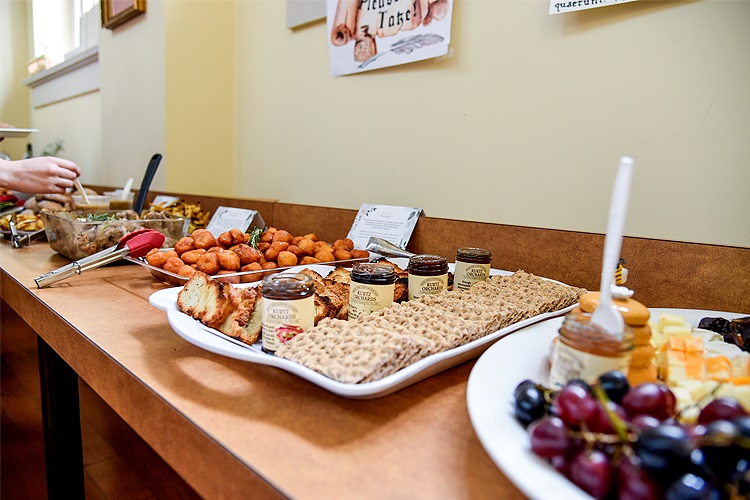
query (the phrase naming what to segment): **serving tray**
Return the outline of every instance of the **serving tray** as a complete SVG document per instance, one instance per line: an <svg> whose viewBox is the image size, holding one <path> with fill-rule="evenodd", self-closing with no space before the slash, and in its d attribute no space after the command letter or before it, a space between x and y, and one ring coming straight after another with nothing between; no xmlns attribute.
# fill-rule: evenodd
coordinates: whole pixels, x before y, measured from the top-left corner
<svg viewBox="0 0 750 500"><path fill-rule="evenodd" d="M429 356L382 379L372 382L357 384L348 384L336 381L294 362L262 352L260 340L251 346L231 338L207 326L179 311L176 304L177 295L183 287L175 287L156 292L150 296L150 304L166 312L170 326L181 337L191 343L208 351L232 358L280 368L339 396L354 399L369 399L385 396L463 362L479 356L494 343L501 338L525 327L553 317L564 315L572 309L575 305L553 312L539 315L498 330L486 336L461 346ZM306 268L311 269L325 276L334 269L330 266L319 265L299 266L300 271ZM510 275L514 273L492 269L491 275ZM248 283L237 287L257 286L258 283Z"/></svg>

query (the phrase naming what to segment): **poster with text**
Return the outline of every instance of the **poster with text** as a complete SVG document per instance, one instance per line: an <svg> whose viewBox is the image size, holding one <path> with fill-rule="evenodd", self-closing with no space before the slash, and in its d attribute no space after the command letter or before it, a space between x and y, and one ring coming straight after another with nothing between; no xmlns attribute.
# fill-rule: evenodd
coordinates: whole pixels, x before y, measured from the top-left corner
<svg viewBox="0 0 750 500"><path fill-rule="evenodd" d="M327 32L329 36L329 47L331 76L339 76L373 70L447 55L450 37L453 0L327 0Z"/></svg>

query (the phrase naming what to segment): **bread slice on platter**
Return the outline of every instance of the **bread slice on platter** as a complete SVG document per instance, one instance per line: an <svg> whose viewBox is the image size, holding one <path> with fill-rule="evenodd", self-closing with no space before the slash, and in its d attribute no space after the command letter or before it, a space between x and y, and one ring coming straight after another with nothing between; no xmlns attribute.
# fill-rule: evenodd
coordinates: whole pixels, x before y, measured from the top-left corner
<svg viewBox="0 0 750 500"><path fill-rule="evenodd" d="M261 306L262 298L255 288L238 289L233 287L229 284L220 282L201 272L196 272L178 293L177 304L180 311L198 320L202 323L244 343L253 344L258 338L261 328Z"/></svg>

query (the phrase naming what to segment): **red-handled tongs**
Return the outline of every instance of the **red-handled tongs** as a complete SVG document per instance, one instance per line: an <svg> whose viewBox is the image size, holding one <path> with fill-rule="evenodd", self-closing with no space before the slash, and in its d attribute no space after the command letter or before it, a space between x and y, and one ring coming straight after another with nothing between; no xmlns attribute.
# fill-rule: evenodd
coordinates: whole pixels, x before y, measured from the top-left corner
<svg viewBox="0 0 750 500"><path fill-rule="evenodd" d="M40 276L34 279L39 289L77 274L81 274L84 271L102 266L116 261L128 255L137 258L145 255L151 250L162 246L165 239L164 235L153 229L141 229L124 236L117 245L101 251Z"/></svg>

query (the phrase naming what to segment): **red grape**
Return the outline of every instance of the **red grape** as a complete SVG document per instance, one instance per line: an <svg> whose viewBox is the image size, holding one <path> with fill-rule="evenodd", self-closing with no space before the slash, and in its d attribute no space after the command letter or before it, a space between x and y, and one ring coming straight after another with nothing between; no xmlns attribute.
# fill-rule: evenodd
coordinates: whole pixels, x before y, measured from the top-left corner
<svg viewBox="0 0 750 500"><path fill-rule="evenodd" d="M567 385L559 393L555 401L558 416L562 419L565 424L572 429L579 429L584 425L590 429L597 415L597 402L585 389L578 385Z"/></svg>
<svg viewBox="0 0 750 500"><path fill-rule="evenodd" d="M622 404L623 407L631 418L643 414L650 415L660 420L665 420L675 414L676 410L676 399L674 395L666 385L659 383L649 383L641 384L633 388L623 397Z"/></svg>
<svg viewBox="0 0 750 500"><path fill-rule="evenodd" d="M612 479L613 473L609 458L605 453L595 450L588 451L584 450L577 455L573 460L570 466L570 479L583 490L596 498L601 499L607 496L612 486Z"/></svg>
<svg viewBox="0 0 750 500"><path fill-rule="evenodd" d="M658 487L641 466L640 458L629 454L624 456L617 466L618 492L618 500L654 500L661 497L660 492Z"/></svg>
<svg viewBox="0 0 750 500"><path fill-rule="evenodd" d="M568 434L568 430L561 419L554 417L543 417L532 424L529 430L531 446L532 451L539 456L547 458L564 455L568 451L571 446L571 440Z"/></svg>
<svg viewBox="0 0 750 500"><path fill-rule="evenodd" d="M651 428L657 427L661 422L656 418L650 415L642 414L643 415L638 415L632 418L631 423L641 431Z"/></svg>
<svg viewBox="0 0 750 500"><path fill-rule="evenodd" d="M698 423L705 425L718 420L724 420L731 421L746 414L743 408L736 399L730 398L717 398L702 409L698 418Z"/></svg>
<svg viewBox="0 0 750 500"><path fill-rule="evenodd" d="M602 403L598 401L597 405L596 416L592 419L593 421L590 430L593 432L608 434L616 434L617 432L610 417ZM607 407L624 421L627 421L627 415L624 409L619 405L611 401L607 403Z"/></svg>

